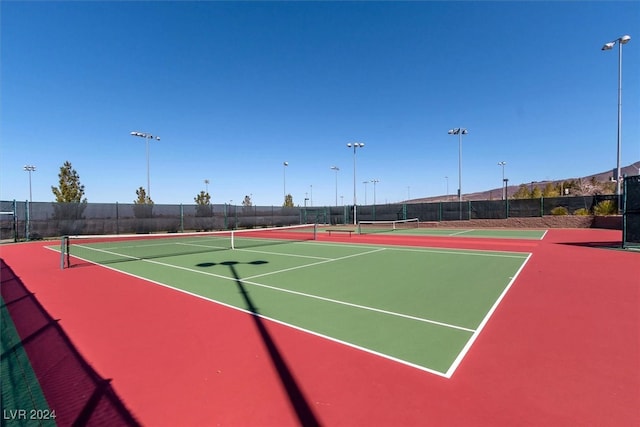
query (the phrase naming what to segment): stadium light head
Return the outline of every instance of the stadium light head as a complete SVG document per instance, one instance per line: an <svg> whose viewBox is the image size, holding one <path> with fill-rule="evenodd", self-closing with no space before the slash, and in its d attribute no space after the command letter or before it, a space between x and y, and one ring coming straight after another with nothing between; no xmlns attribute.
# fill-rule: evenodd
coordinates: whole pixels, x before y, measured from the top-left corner
<svg viewBox="0 0 640 427"><path fill-rule="evenodd" d="M288 166L290 164L286 161L284 162L283 163L284 166Z"/></svg>
<svg viewBox="0 0 640 427"><path fill-rule="evenodd" d="M631 38L629 35L624 35L618 40L621 44L625 44L629 42Z"/></svg>
<svg viewBox="0 0 640 427"><path fill-rule="evenodd" d="M160 139L160 137L158 136L154 136L151 134L141 132L133 131L129 134L133 136L142 137L148 139L154 139L159 141Z"/></svg>
<svg viewBox="0 0 640 427"><path fill-rule="evenodd" d="M601 50L610 50L614 47L615 43L616 42L610 42L603 45L603 46Z"/></svg>
<svg viewBox="0 0 640 427"><path fill-rule="evenodd" d="M358 148L364 147L365 144L363 143L356 142L354 143L347 143L347 147L351 147Z"/></svg>
<svg viewBox="0 0 640 427"><path fill-rule="evenodd" d="M452 135L456 135L460 134L464 135L468 134L468 133L467 129L463 128L455 128L448 131L448 134Z"/></svg>

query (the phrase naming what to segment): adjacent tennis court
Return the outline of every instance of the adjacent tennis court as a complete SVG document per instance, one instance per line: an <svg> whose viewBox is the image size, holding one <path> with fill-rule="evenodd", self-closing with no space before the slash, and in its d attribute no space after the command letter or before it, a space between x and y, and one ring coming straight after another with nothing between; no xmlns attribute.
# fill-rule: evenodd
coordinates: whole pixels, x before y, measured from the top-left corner
<svg viewBox="0 0 640 427"><path fill-rule="evenodd" d="M79 268L86 262L95 263L230 307L249 312L310 333L442 376L450 377L529 258L527 253L439 249L321 242L315 240L317 229L305 227L248 230L241 232L136 236L72 238L65 244L72 266Z"/></svg>
<svg viewBox="0 0 640 427"><path fill-rule="evenodd" d="M504 239L526 239L541 240L548 230L540 229L521 229L487 228L476 229L466 228L439 228L437 222L421 222L415 219L387 221L362 221L352 229L360 234L387 233L406 235L433 236L462 237L482 237Z"/></svg>

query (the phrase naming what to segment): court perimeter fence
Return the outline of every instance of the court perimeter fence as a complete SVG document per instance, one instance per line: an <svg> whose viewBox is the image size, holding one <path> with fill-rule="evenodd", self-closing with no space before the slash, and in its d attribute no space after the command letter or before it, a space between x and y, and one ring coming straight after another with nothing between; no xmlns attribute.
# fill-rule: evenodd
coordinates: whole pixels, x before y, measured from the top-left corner
<svg viewBox="0 0 640 427"><path fill-rule="evenodd" d="M353 224L353 206L311 207L242 206L218 204L206 206L175 204L140 205L115 203L91 203L67 204L47 202L0 201L0 239L5 240L26 240L55 237L66 235L96 235L217 230L263 227L271 227L310 223L329 224ZM422 222L432 222L477 219L501 219L519 217L538 217L552 214L552 210L558 207L565 207L570 214L582 208L592 212L594 207L603 200L610 200L617 204L617 195L594 195L531 199L489 200L477 201L447 201L431 203L405 203L356 206L357 221L394 220L417 218Z"/></svg>

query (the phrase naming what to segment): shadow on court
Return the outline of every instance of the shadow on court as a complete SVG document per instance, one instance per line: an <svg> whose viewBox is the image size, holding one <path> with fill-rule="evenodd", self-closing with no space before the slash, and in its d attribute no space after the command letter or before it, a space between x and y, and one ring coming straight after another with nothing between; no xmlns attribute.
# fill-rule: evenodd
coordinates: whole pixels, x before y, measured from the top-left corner
<svg viewBox="0 0 640 427"><path fill-rule="evenodd" d="M277 371L283 386L287 392L290 402L297 415L300 425L312 427L320 425L314 413L277 346L266 327L264 321L236 269L237 261L228 261L220 263L214 263L210 262L198 264L199 267L212 267L218 265L226 266L230 269L237 286L244 300L247 309L251 312L254 323L269 353L273 364ZM256 265L266 264L268 261L254 261L247 264Z"/></svg>
<svg viewBox="0 0 640 427"><path fill-rule="evenodd" d="M606 249L612 249L621 250L623 249L622 245L622 241L595 241L593 242L560 242L560 244L573 246L593 248Z"/></svg>
<svg viewBox="0 0 640 427"><path fill-rule="evenodd" d="M47 401L50 410L55 412L55 423L59 425L80 426L89 425L138 426L139 424L124 405L111 386L111 380L102 378L79 353L56 319L52 318L36 298L7 264L0 258L1 274L1 292L4 303L2 310L9 314L19 337L11 340L3 335L1 358L10 362L15 367L19 359L17 355L24 348L38 383L28 383L24 377L19 375L19 370L29 368L23 365L12 372L2 372L3 397L8 393L13 393L22 409L46 410L48 408L35 408L28 406L34 404L29 400L20 400L20 392L25 397L24 391L40 387ZM25 421L24 425L31 424Z"/></svg>

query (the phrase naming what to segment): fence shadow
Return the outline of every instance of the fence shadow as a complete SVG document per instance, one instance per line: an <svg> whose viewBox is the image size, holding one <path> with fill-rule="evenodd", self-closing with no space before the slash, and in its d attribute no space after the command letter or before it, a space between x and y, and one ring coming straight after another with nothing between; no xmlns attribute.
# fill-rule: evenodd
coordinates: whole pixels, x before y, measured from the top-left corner
<svg viewBox="0 0 640 427"><path fill-rule="evenodd" d="M582 242L560 242L560 244L574 246L594 248L607 249L615 249L619 250L623 249L622 243L621 239L616 241L604 241Z"/></svg>
<svg viewBox="0 0 640 427"><path fill-rule="evenodd" d="M26 351L36 377L47 401L50 410L55 411L57 425L81 426L90 425L135 426L140 425L117 395L111 385L111 380L102 378L79 353L56 319L53 319L10 267L0 258L1 276L1 292L5 307L10 314L21 341L3 351L2 358L7 357L20 346Z"/></svg>

